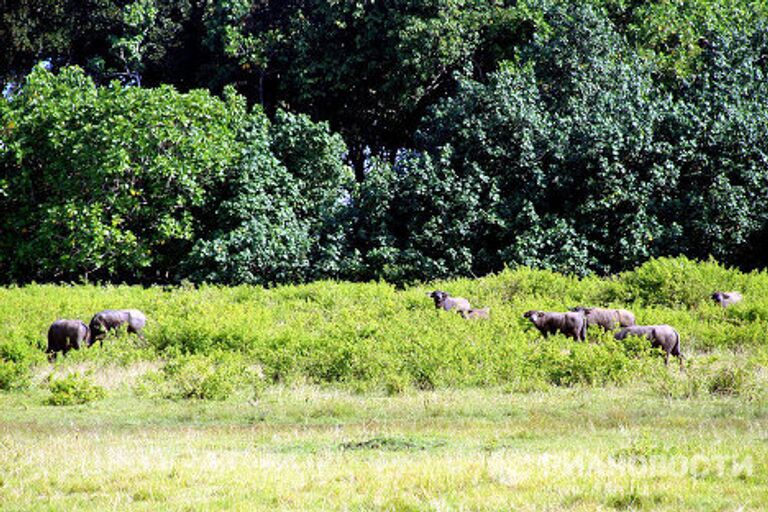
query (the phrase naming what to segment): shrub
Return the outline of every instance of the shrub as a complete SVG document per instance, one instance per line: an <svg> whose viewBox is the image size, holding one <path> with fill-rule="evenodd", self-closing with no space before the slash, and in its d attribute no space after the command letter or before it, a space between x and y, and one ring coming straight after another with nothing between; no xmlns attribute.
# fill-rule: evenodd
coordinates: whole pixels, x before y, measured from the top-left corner
<svg viewBox="0 0 768 512"><path fill-rule="evenodd" d="M719 355L702 356L688 361L684 373L662 367L650 373L651 387L662 396L669 398L690 398L708 394L718 396L739 396L751 400L764 398L766 390L766 383L760 376L762 371L760 366L731 355Z"/></svg>
<svg viewBox="0 0 768 512"><path fill-rule="evenodd" d="M0 390L9 390L13 389L24 388L28 386L30 381L30 374L29 369L26 364L13 362L0 359Z"/></svg>
<svg viewBox="0 0 768 512"><path fill-rule="evenodd" d="M706 375L706 390L711 394L725 396L739 396L750 400L766 398L766 381L761 377L764 371L761 366L729 358L721 361L717 360L712 363Z"/></svg>
<svg viewBox="0 0 768 512"><path fill-rule="evenodd" d="M46 401L47 404L55 406L85 404L96 400L103 399L106 395L106 391L101 386L95 385L88 380L84 375L77 373L72 373L62 378L58 379L50 377L49 388L52 394Z"/></svg>
<svg viewBox="0 0 768 512"><path fill-rule="evenodd" d="M0 360L16 363L30 362L40 355L40 351L35 347L25 343L23 343L20 339L0 344Z"/></svg>
<svg viewBox="0 0 768 512"><path fill-rule="evenodd" d="M681 256L676 258L667 258L651 259L633 270L620 274L616 279L624 285L625 294L629 300L647 305L659 305L675 307L692 307L707 303L712 303L710 297L713 291L718 290L743 289L745 275L737 270L728 268L711 259L700 262Z"/></svg>
<svg viewBox="0 0 768 512"><path fill-rule="evenodd" d="M620 384L624 383L638 368L641 363L637 359L639 353L646 354L646 350L639 349L637 339L625 343L612 340L601 340L598 344L590 343L575 343L558 336L540 345L531 358L530 378L535 381L543 376L549 383L560 386Z"/></svg>
<svg viewBox="0 0 768 512"><path fill-rule="evenodd" d="M741 368L721 367L713 372L707 380L707 390L710 394L729 395L739 395L745 389L748 378L745 371Z"/></svg>
<svg viewBox="0 0 768 512"><path fill-rule="evenodd" d="M42 353L37 348L24 343L20 340L13 340L0 344L0 390L6 390L24 388L28 386L30 381L30 366L32 362L41 357Z"/></svg>
<svg viewBox="0 0 768 512"><path fill-rule="evenodd" d="M407 377L398 373L392 372L385 377L384 388L386 394L390 396L402 394L407 390L410 384Z"/></svg>
<svg viewBox="0 0 768 512"><path fill-rule="evenodd" d="M705 386L705 380L703 375L692 368L690 363L686 372L669 371L669 369L662 367L649 372L649 385L652 390L659 395L665 398L674 399L680 399L693 398L699 396L702 392Z"/></svg>
<svg viewBox="0 0 768 512"><path fill-rule="evenodd" d="M256 395L260 392L260 379L252 369L247 369L241 360L231 355L221 354L210 356L196 354L192 355L179 356L171 360L158 372L151 372L144 377L139 385L139 393L173 399L225 400L231 396L236 389L250 383Z"/></svg>
<svg viewBox="0 0 768 512"><path fill-rule="evenodd" d="M297 116L279 111L273 125L262 116L253 116L243 132L244 154L235 169L213 217L216 221L211 227L212 237L198 240L185 263L192 280L220 282L232 284L272 284L302 281L338 275L345 265L343 261L348 251L345 245L346 227L341 200L347 196L352 179L351 170L341 162L345 147L340 137L331 133L327 125L312 123L307 116Z"/></svg>
<svg viewBox="0 0 768 512"><path fill-rule="evenodd" d="M526 391L551 386L624 384L642 378L663 367L662 358L644 338L615 341L610 334L589 328L587 344L556 336L545 339L520 315L528 309L563 311L578 304L622 306L634 311L640 324L669 323L681 333L683 351L690 359L689 380L665 377L652 386L670 388L661 394L678 396L697 392L708 393L706 384L691 381L716 367L705 361L703 353L720 353L724 363L758 369L768 367L768 349L764 342L768 316L768 272L746 274L705 262L659 259L617 278L565 276L552 271L518 268L480 279L461 279L399 289L385 282L360 283L322 282L268 289L250 286L153 287L32 285L19 288L0 288L0 325L4 326L0 355L17 366L5 366L6 373L23 375L29 365L46 360L41 345L52 317L87 318L96 310L129 304L145 311L149 319L143 342L130 335L61 357L62 364L86 361L129 363L136 360L164 359L170 366L156 373L157 382L144 386L158 396L210 396L218 393L198 389L230 387L218 396L251 391L249 382L229 385L228 368L261 367L266 382L340 383L359 389L401 390L412 387L497 386ZM458 315L435 310L425 290L440 288L492 309L490 321L465 321ZM710 286L744 289L745 303L725 310L710 303L707 291ZM704 297L688 293L676 283L689 281ZM634 305L620 296L637 297Z"/></svg>
<svg viewBox="0 0 768 512"><path fill-rule="evenodd" d="M524 265L583 275L623 271L653 257L683 254L695 259L713 255L723 261L752 267L765 264L755 249L765 242L768 201L762 192L768 185L764 162L768 85L765 55L768 44L764 22L747 31L714 35L691 80L662 84L652 63L639 55L600 8L592 2L544 2L543 15L547 30L521 45L515 57L481 79L460 77L455 93L436 103L421 121L413 151L403 151L391 166L375 165L359 190L361 250L368 275L404 282L461 275L483 274L507 266Z"/></svg>

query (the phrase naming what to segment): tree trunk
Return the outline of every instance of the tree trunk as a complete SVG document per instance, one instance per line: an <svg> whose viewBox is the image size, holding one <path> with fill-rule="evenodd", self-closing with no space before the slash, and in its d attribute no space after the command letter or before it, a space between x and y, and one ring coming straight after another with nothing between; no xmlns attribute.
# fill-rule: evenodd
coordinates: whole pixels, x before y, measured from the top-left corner
<svg viewBox="0 0 768 512"><path fill-rule="evenodd" d="M349 160L355 174L355 178L358 183L362 183L365 178L365 153L363 144L358 143L350 146L349 155Z"/></svg>

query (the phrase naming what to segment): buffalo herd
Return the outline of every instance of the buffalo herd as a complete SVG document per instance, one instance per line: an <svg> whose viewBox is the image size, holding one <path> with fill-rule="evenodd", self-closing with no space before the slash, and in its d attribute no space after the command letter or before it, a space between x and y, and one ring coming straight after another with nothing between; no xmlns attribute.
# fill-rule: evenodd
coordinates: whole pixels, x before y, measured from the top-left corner
<svg viewBox="0 0 768 512"><path fill-rule="evenodd" d="M600 327L605 331L614 332L614 339L622 340L630 336L646 338L653 348L661 348L665 355L665 364L668 364L670 355L677 358L682 369L684 357L681 350L679 333L672 327L666 324L652 325L636 325L635 314L625 309L616 309L578 306L566 312L554 312L535 310L526 311L522 316L531 322L545 339L551 334L561 334L579 341L586 341L588 326ZM490 318L490 308L473 309L466 298L454 297L443 291L437 290L427 294L434 300L435 308L457 312L464 318ZM724 292L716 291L711 296L712 300L724 308L742 301L744 297L738 292Z"/></svg>
<svg viewBox="0 0 768 512"><path fill-rule="evenodd" d="M69 350L78 349L83 345L92 346L97 340L101 344L109 331L113 331L126 324L128 333L134 333L142 338L142 331L146 323L146 316L141 311L134 309L123 309L121 310L105 310L95 314L89 325L79 320L60 319L52 323L48 331L48 340L47 351L50 359L54 359L58 353L66 354Z"/></svg>
<svg viewBox="0 0 768 512"><path fill-rule="evenodd" d="M566 312L552 312L536 310L526 311L522 316L532 323L544 338L559 333L579 341L586 341L588 327L593 326L615 333L615 339L622 340L629 336L643 337L650 341L652 346L661 348L665 354L665 363L668 364L670 355L677 357L682 369L683 363L679 333L670 325L636 325L635 317L629 310L578 306ZM79 320L59 319L52 323L48 331L47 353L52 360L60 353L65 354L70 350L93 345L97 340L101 344L108 333L126 325L128 333L136 333L141 339L146 320L144 313L136 309L104 310L95 314L88 325ZM435 309L456 312L466 319L490 319L490 308L474 308L466 298L454 297L445 291L435 290L427 295L434 300ZM744 297L738 292L726 292L716 291L711 296L712 300L724 308L742 301Z"/></svg>
<svg viewBox="0 0 768 512"><path fill-rule="evenodd" d="M607 331L613 332L619 329L614 336L616 340L622 340L629 336L645 337L650 342L653 348L659 347L665 352L665 364L668 364L670 355L677 357L681 368L683 367L683 356L680 350L680 335L674 328L666 324L654 325L636 325L634 314L624 309L616 309L575 307L566 313L537 311L527 311L522 316L532 322L545 338L550 334L560 333L579 341L586 341L587 326L598 326Z"/></svg>

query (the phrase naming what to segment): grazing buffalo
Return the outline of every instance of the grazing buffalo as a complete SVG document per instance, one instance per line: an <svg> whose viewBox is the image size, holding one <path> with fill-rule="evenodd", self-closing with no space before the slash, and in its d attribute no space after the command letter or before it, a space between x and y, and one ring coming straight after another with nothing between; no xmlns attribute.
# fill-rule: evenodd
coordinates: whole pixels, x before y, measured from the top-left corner
<svg viewBox="0 0 768 512"><path fill-rule="evenodd" d="M525 312L523 317L528 319L532 322L545 338L550 334L555 334L559 332L578 341L582 341L586 340L587 323L585 316L579 312L568 312L564 313L554 312L546 312L534 310Z"/></svg>
<svg viewBox="0 0 768 512"><path fill-rule="evenodd" d="M125 324L129 333L135 333L142 339L142 330L146 323L146 317L141 311L133 309L127 309L125 310L105 310L98 313L93 317L90 323L91 337L89 346L99 340L101 344L109 331L116 329Z"/></svg>
<svg viewBox="0 0 768 512"><path fill-rule="evenodd" d="M446 292L437 290L428 294L434 301L436 309L443 309L446 311L454 311L458 312L464 317L471 309L470 303L466 299L459 297L453 297Z"/></svg>
<svg viewBox="0 0 768 512"><path fill-rule="evenodd" d="M607 331L612 331L618 327L628 327L636 324L635 317L630 311L623 309L594 308L576 307L570 310L574 312L582 312L585 316L589 326L595 325L601 327Z"/></svg>
<svg viewBox="0 0 768 512"><path fill-rule="evenodd" d="M724 308L737 303L741 302L743 299L742 295L738 292L733 291L731 292L723 292L717 291L712 294L711 298Z"/></svg>
<svg viewBox="0 0 768 512"><path fill-rule="evenodd" d="M654 348L659 347L663 349L665 353L665 365L668 365L670 354L678 358L681 370L683 367L683 356L680 347L680 335L675 329L668 325L662 324L661 325L639 326L630 326L622 329L615 335L615 339L622 340L631 335L633 336L644 337L649 340Z"/></svg>
<svg viewBox="0 0 768 512"><path fill-rule="evenodd" d="M466 319L489 319L490 313L490 308L486 307L487 308L474 308L462 313L462 316Z"/></svg>
<svg viewBox="0 0 768 512"><path fill-rule="evenodd" d="M65 355L70 349L79 349L82 344L90 344L91 333L89 328L84 322L77 320L60 319L52 323L48 331L48 343L46 351L49 355L49 360L54 360L59 352Z"/></svg>

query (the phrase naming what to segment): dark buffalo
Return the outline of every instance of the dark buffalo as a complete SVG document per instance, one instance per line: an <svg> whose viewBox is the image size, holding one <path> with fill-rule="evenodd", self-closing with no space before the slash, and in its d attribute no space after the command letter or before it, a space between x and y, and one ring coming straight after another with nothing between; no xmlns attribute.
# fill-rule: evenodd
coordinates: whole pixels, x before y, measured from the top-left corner
<svg viewBox="0 0 768 512"><path fill-rule="evenodd" d="M670 326L665 324L660 325L638 326L632 326L621 329L615 336L615 339L622 340L631 335L633 336L644 337L649 340L654 348L659 347L663 349L665 353L665 364L668 365L670 355L677 357L679 361L680 367L682 370L684 357L682 354L680 346L680 336L678 332Z"/></svg>
<svg viewBox="0 0 768 512"><path fill-rule="evenodd" d="M578 341L582 341L586 340L587 323L585 316L579 312L568 312L564 313L533 310L525 312L523 317L529 319L546 339L549 334L555 334L559 332Z"/></svg>
<svg viewBox="0 0 768 512"><path fill-rule="evenodd" d="M48 343L46 351L49 355L49 360L54 360L59 352L65 355L69 350L81 348L81 344L90 344L91 332L88 326L83 322L79 320L60 319L52 323L48 331Z"/></svg>
<svg viewBox="0 0 768 512"><path fill-rule="evenodd" d="M146 323L146 317L141 311L133 309L127 309L123 310L105 310L98 313L93 317L90 323L91 337L89 346L98 341L102 343L108 332L116 329L125 324L129 333L134 333L143 338L142 331Z"/></svg>

